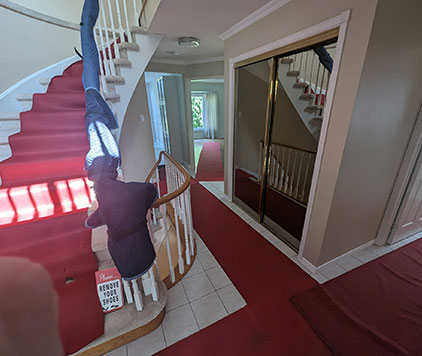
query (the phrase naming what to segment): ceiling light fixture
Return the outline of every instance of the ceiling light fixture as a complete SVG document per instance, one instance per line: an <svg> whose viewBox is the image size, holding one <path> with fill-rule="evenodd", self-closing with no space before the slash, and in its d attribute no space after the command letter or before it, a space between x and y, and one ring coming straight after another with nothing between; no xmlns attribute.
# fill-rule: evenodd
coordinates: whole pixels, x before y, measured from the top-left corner
<svg viewBox="0 0 422 356"><path fill-rule="evenodd" d="M198 38L189 36L184 36L186 37L182 37L178 38L178 44L183 47L192 48L197 47L200 45L200 41Z"/></svg>

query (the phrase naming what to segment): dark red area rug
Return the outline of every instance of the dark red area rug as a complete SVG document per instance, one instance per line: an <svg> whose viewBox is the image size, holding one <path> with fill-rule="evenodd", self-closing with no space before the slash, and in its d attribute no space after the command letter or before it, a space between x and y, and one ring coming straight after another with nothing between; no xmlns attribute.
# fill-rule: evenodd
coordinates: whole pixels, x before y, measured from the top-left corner
<svg viewBox="0 0 422 356"><path fill-rule="evenodd" d="M289 301L290 297L315 285L315 281L215 197L199 184L192 184L191 188L194 225L195 229L227 274L247 303L246 307L193 335L160 352L159 355L182 355L187 356L210 355L265 355L308 356L312 355L327 356L332 354Z"/></svg>
<svg viewBox="0 0 422 356"><path fill-rule="evenodd" d="M207 142L203 144L198 163L197 172L195 179L198 181L224 181L224 172L222 160L221 161L220 143L216 142Z"/></svg>
<svg viewBox="0 0 422 356"><path fill-rule="evenodd" d="M316 286L310 290L299 294L291 299L293 303L303 316L330 348L335 355L342 356L394 356L398 355L407 356L418 356L422 354L422 239L414 242L362 266L350 272L320 286Z"/></svg>

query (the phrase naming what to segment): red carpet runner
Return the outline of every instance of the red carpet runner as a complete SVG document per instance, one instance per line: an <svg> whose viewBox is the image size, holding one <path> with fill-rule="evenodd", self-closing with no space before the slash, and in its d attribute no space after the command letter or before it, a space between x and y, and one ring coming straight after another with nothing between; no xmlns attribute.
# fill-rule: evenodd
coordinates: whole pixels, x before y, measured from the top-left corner
<svg viewBox="0 0 422 356"><path fill-rule="evenodd" d="M21 132L8 138L13 154L11 158L0 163L0 173L3 183L0 189L0 256L23 256L44 265L50 273L59 296L60 309L59 326L66 353L73 353L94 339L103 334L104 318L97 296L94 273L97 269L97 262L91 250L91 231L86 229L83 224L90 201L88 182L83 168L84 158L88 149L88 144L84 121L85 99L81 80L82 70L82 62L77 62L66 69L63 74L52 79L46 94L34 94L32 110L21 114Z"/></svg>
<svg viewBox="0 0 422 356"><path fill-rule="evenodd" d="M418 356L422 354L422 239L414 242L358 268L329 282L293 297L292 301L335 354L341 356L394 356L398 355L407 356Z"/></svg>
<svg viewBox="0 0 422 356"><path fill-rule="evenodd" d="M265 356L277 355L296 356L322 356L333 355L307 324L289 301L290 297L315 285L316 282L210 193L198 184L192 184L192 199L194 227L244 298L247 303L246 307L203 330L175 344L159 353L159 355L210 356L220 355Z"/></svg>
<svg viewBox="0 0 422 356"><path fill-rule="evenodd" d="M220 143L216 142L207 142L203 144L198 164L197 173L195 179L198 181L224 181L224 172L221 157L220 147Z"/></svg>

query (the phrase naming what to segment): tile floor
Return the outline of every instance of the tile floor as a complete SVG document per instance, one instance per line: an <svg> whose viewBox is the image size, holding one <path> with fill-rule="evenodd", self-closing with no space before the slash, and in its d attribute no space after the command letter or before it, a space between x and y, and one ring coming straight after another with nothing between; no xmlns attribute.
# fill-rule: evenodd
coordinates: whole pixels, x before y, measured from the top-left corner
<svg viewBox="0 0 422 356"><path fill-rule="evenodd" d="M199 182L203 186L219 199L246 222L283 253L312 277L320 283L322 283L339 276L353 269L409 243L417 239L422 237L422 234L417 234L393 245L383 246L370 246L353 254L345 256L328 265L320 273L313 273L300 262L299 263L297 253L263 226L255 221L250 216L234 203L229 201L224 193L224 182Z"/></svg>
<svg viewBox="0 0 422 356"><path fill-rule="evenodd" d="M149 356L201 330L245 306L247 304L199 236L196 236L197 246L197 257L192 267L182 281L169 290L165 317L161 326L151 333L128 344L106 354L105 356Z"/></svg>

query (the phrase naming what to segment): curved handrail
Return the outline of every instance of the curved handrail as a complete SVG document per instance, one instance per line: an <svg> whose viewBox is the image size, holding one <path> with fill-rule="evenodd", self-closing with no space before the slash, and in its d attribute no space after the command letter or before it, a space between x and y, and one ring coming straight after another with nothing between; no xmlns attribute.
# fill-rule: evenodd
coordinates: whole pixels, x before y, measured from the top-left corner
<svg viewBox="0 0 422 356"><path fill-rule="evenodd" d="M170 161L180 170L184 177L184 183L176 190L163 196L156 200L152 207L155 208L168 202L172 200L184 192L188 188L190 184L191 178L189 174L184 167L179 164L176 160L165 151L161 151L158 159L146 179L146 183L150 181L154 173L158 167L163 158L163 156Z"/></svg>

